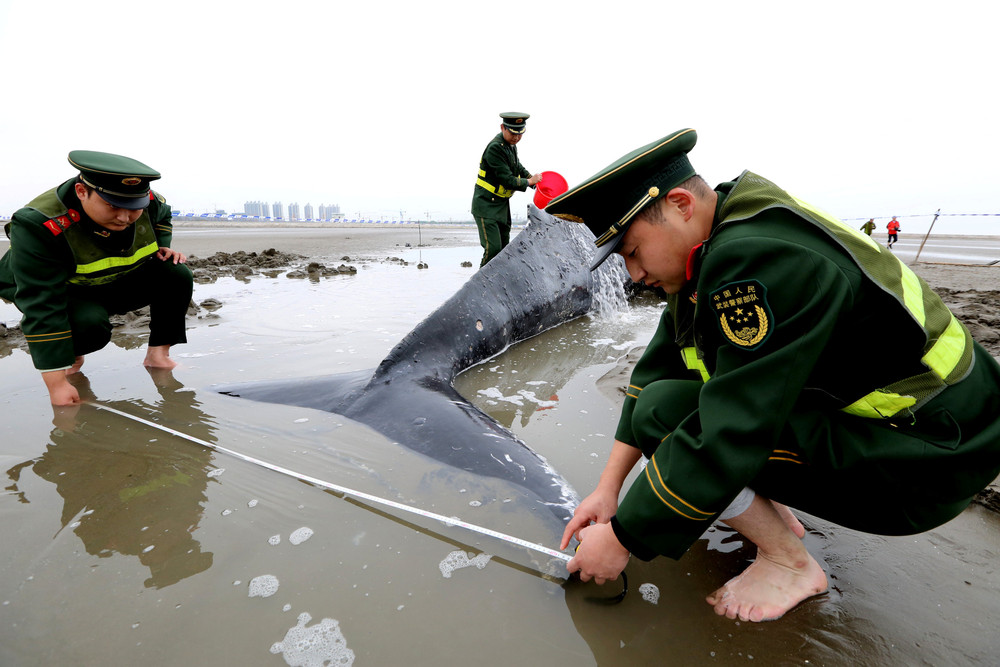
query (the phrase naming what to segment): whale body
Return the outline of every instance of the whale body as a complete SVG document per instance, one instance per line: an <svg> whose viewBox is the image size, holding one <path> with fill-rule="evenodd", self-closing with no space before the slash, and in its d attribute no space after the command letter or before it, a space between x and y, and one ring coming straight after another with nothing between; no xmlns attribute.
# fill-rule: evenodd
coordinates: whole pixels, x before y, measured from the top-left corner
<svg viewBox="0 0 1000 667"><path fill-rule="evenodd" d="M339 414L367 425L401 445L459 469L509 481L536 496L560 521L567 522L580 499L573 487L540 456L517 437L458 393L452 384L459 373L502 352L511 345L583 315L591 308L595 274L588 269L594 251L593 236L585 226L559 221L543 211L529 205L529 224L489 263L480 269L451 297L404 337L375 370L304 379L273 381L214 387L218 392L247 399L319 409Z"/></svg>

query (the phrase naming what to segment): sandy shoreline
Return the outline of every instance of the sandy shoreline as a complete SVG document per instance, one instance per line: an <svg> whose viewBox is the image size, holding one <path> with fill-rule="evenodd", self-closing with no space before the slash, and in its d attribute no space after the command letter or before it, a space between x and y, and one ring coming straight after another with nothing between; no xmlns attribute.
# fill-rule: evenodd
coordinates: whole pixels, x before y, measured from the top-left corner
<svg viewBox="0 0 1000 667"><path fill-rule="evenodd" d="M595 590L546 582L525 573L526 556L499 544L438 525L367 509L227 455L210 455L193 444L86 405L71 419L47 409L45 391L24 349L1 353L6 388L2 426L6 495L0 493L0 512L13 536L0 551L0 664L278 664L269 648L282 637L339 623L347 644L367 664L660 664L665 654L678 664L820 664L993 664L1000 645L993 632L1000 591L995 555L1000 549L1000 515L975 504L952 522L924 534L894 539L862 534L807 517L807 547L822 561L832 584L829 593L803 605L775 624L749 625L718 618L703 601L704 594L740 571L755 554L734 535L715 531L677 562L662 558L629 564L630 595L613 609L584 601ZM217 383L300 378L373 368L407 332L475 272L481 252L475 228L391 226L307 228L177 226L174 246L198 260L226 252L250 274L218 273L217 281L196 285L196 301L217 299L222 306L189 319L189 344L178 350L178 372L160 379L139 369L146 338L140 322L129 323L84 368L94 400L197 438L340 484L436 511L547 545L557 538L503 488L424 459L334 413L229 398L212 389ZM599 478L631 368L655 321L655 304L630 308L645 313L641 325L576 320L544 333L459 376L458 389L543 456L585 495ZM996 330L995 268L916 265L915 269L963 309L963 319ZM245 257L271 249L294 256L287 266L354 264L357 274L296 278ZM456 549L497 555L485 569L468 568L444 579L439 564ZM265 574L281 581L276 596L248 596L248 583ZM643 584L663 593L658 606L635 592ZM316 533L304 544L292 545L290 535L306 526ZM419 247L430 261L429 271L416 268ZM120 489L135 491L123 506Z"/></svg>

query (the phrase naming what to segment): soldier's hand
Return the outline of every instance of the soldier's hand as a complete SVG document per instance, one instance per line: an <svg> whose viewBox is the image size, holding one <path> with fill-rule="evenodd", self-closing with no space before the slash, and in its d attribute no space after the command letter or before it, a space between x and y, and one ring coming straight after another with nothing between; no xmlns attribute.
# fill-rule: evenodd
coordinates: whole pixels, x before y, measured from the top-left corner
<svg viewBox="0 0 1000 667"><path fill-rule="evenodd" d="M182 253L167 247L160 247L157 253L158 258L163 261L171 261L175 264L182 263L186 263L187 257Z"/></svg>
<svg viewBox="0 0 1000 667"><path fill-rule="evenodd" d="M42 376L48 390L51 404L55 406L75 405L81 402L78 390L68 380L64 370L42 372Z"/></svg>

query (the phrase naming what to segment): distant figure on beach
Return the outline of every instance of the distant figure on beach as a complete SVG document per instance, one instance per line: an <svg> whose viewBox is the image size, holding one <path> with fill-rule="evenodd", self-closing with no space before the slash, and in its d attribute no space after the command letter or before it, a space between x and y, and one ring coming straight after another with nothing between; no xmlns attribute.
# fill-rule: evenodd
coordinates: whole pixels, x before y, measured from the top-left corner
<svg viewBox="0 0 1000 667"><path fill-rule="evenodd" d="M509 243L511 225L510 198L517 191L524 192L529 187L534 188L541 177L539 173L532 175L519 161L516 146L523 136L529 115L516 112L500 113L502 121L499 133L490 141L482 155L472 201L471 210L477 225L481 244L484 250L481 267L485 265Z"/></svg>
<svg viewBox="0 0 1000 667"><path fill-rule="evenodd" d="M133 158L95 151L71 151L67 159L80 173L35 198L15 213L5 228L11 246L0 260L0 296L16 305L23 315L21 323L35 368L40 371L53 405L79 404L80 395L67 376L80 371L86 354L103 348L111 339L110 317L150 305L150 335L144 366L170 369L177 365L168 355L171 345L186 342L185 318L193 289L193 278L184 254L171 249L172 226L170 209L163 197L151 190L149 184L161 174Z"/></svg>
<svg viewBox="0 0 1000 667"><path fill-rule="evenodd" d="M896 216L893 216L889 223L887 224L888 236L887 248L891 248L898 239L898 233L900 230L900 224L897 220Z"/></svg>
<svg viewBox="0 0 1000 667"><path fill-rule="evenodd" d="M876 225L873 218L870 219L859 228L860 229L865 232L868 236L872 235L873 231L876 227Z"/></svg>
<svg viewBox="0 0 1000 667"><path fill-rule="evenodd" d="M790 507L859 531L882 535L908 535L930 530L956 517L1000 472L1000 367L929 287L891 253L880 253L867 236L794 197L766 179L748 171L714 189L699 176L687 158L698 136L687 128L637 149L549 203L545 211L591 229L597 240L592 270L615 252L621 255L632 280L663 289L669 297L658 328L632 372L610 454L595 491L581 502L563 535L562 548L575 536L581 543L567 570L600 584L617 578L633 555L646 561L658 555L679 558L719 519L757 546L757 557L745 570L706 598L717 614L752 621L778 618L801 602L828 589L827 574L802 543L805 529ZM868 343L888 330L893 334L893 355ZM620 500L626 478L644 455L649 460Z"/></svg>

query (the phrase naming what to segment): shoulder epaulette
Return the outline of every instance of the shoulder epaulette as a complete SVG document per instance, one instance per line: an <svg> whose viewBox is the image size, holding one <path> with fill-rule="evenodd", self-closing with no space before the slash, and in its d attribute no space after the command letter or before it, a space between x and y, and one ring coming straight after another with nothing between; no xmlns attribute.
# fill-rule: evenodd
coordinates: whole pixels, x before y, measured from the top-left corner
<svg viewBox="0 0 1000 667"><path fill-rule="evenodd" d="M52 233L55 236L60 235L63 231L71 226L75 222L80 221L80 214L73 209L68 209L66 214L49 219L43 223Z"/></svg>

